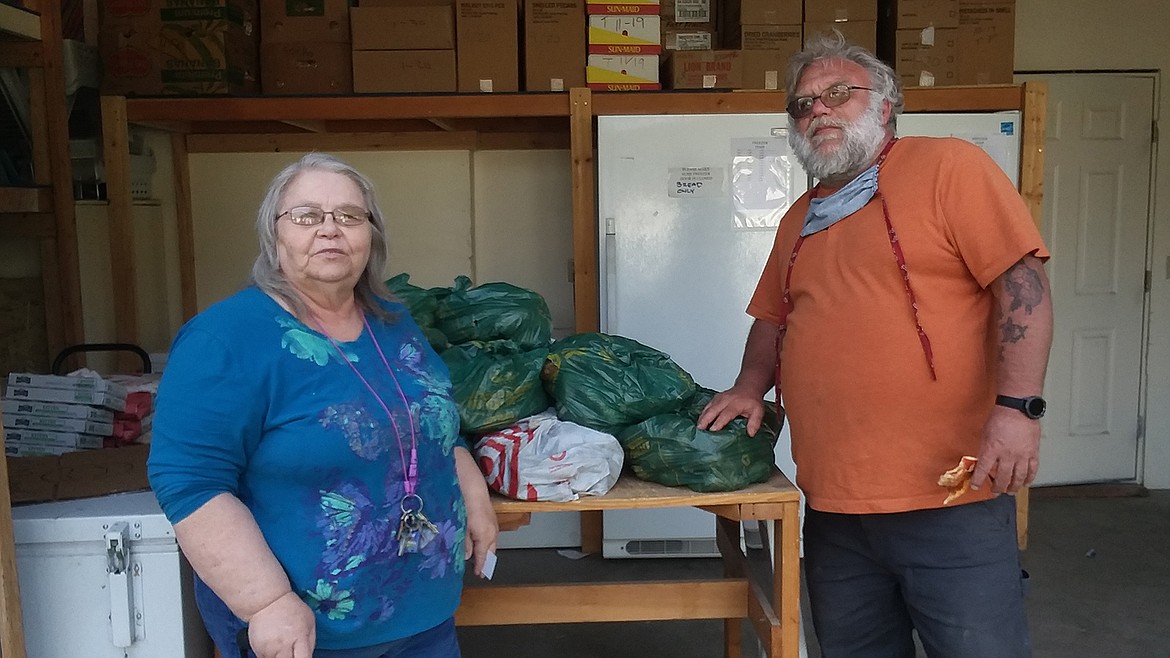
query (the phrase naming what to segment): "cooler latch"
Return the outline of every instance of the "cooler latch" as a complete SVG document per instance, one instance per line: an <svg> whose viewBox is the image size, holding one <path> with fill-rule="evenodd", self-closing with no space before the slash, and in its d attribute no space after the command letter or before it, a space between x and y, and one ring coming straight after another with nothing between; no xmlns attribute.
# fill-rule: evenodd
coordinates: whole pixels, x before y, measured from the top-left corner
<svg viewBox="0 0 1170 658"><path fill-rule="evenodd" d="M133 629L133 591L130 580L130 551L129 547L130 531L128 522L117 522L110 525L104 535L107 560L107 569L109 582L112 640L115 647L128 647L134 642Z"/></svg>

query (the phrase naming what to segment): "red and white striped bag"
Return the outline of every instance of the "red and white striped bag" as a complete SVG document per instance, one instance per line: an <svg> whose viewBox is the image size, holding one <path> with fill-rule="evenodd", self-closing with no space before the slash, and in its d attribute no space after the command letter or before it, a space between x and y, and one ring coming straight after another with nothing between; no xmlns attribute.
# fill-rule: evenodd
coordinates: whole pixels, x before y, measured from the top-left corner
<svg viewBox="0 0 1170 658"><path fill-rule="evenodd" d="M480 437L475 446L475 453L490 488L507 497L523 500L561 502L575 500L581 495L603 495L616 483L621 471L624 455L621 446L613 436L573 423L557 419L554 411L550 410L521 420L512 426Z"/></svg>

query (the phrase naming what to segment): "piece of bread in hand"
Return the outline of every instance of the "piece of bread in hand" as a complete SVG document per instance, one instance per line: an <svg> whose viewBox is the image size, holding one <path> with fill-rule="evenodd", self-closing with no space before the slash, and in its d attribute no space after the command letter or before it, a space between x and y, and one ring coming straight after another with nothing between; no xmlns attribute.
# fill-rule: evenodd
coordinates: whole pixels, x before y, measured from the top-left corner
<svg viewBox="0 0 1170 658"><path fill-rule="evenodd" d="M969 456L963 456L958 465L939 476L938 485L947 488L948 494L942 505L947 505L963 495L969 490L971 477L977 461L977 457Z"/></svg>

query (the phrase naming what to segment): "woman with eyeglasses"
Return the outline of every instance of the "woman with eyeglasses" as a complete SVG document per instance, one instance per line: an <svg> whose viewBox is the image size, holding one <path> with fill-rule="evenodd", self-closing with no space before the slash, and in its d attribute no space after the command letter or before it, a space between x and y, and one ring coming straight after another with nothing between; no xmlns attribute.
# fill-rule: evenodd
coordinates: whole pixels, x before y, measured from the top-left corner
<svg viewBox="0 0 1170 658"><path fill-rule="evenodd" d="M309 154L280 172L271 183L256 218L260 249L248 288L216 304L187 323L175 339L159 391L148 470L151 484L196 575L196 600L208 630L224 658L250 650L260 658L388 658L398 656L448 658L459 656L452 616L459 602L466 559L480 576L498 533L483 475L458 436L459 419L447 370L405 310L381 284L386 260L386 229L370 182L350 166L326 154Z"/></svg>

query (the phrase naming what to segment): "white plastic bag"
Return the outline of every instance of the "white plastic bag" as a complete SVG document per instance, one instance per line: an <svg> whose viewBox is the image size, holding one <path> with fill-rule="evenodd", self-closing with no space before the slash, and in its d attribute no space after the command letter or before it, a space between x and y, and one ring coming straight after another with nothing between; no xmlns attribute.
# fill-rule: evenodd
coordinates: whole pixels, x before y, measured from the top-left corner
<svg viewBox="0 0 1170 658"><path fill-rule="evenodd" d="M490 488L508 497L521 500L562 502L575 500L581 495L604 495L616 482L622 469L624 453L615 437L574 423L559 420L552 409L524 419L512 426L481 437L475 445L475 453Z"/></svg>

